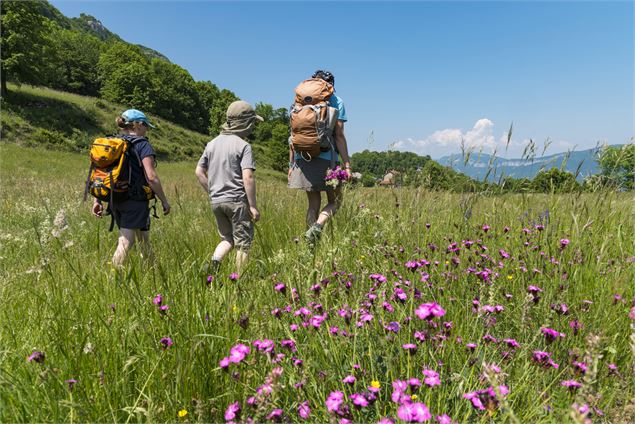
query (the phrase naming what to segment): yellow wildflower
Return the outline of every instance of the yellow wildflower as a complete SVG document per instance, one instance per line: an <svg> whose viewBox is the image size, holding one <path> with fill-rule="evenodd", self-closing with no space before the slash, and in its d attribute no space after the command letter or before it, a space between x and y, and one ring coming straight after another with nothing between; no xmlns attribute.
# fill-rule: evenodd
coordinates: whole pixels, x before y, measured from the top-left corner
<svg viewBox="0 0 635 424"><path fill-rule="evenodd" d="M239 311L239 308L235 305L233 305L232 310L235 314L236 313Z"/></svg>
<svg viewBox="0 0 635 424"><path fill-rule="evenodd" d="M513 278L513 275L509 274L508 276L507 274L507 279L510 280L514 279Z"/></svg>
<svg viewBox="0 0 635 424"><path fill-rule="evenodd" d="M414 395L411 395L411 400L413 400L413 401L418 399L418 396L416 394L412 394Z"/></svg>
<svg viewBox="0 0 635 424"><path fill-rule="evenodd" d="M178 416L179 418L183 418L188 415L188 411L185 409L180 409L182 410L178 411Z"/></svg>
<svg viewBox="0 0 635 424"><path fill-rule="evenodd" d="M382 386L381 385L379 381L375 380L371 381L371 387L378 389Z"/></svg>

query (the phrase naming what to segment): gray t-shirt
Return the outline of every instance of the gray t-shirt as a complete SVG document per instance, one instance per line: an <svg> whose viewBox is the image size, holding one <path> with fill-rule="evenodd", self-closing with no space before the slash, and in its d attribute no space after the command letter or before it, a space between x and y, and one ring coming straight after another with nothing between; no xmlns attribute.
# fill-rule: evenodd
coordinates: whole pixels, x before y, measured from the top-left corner
<svg viewBox="0 0 635 424"><path fill-rule="evenodd" d="M213 203L218 203L232 201L246 201L246 196L242 174L243 169L255 169L251 146L241 138L232 134L221 134L208 143L198 163L199 167L207 170L209 199Z"/></svg>

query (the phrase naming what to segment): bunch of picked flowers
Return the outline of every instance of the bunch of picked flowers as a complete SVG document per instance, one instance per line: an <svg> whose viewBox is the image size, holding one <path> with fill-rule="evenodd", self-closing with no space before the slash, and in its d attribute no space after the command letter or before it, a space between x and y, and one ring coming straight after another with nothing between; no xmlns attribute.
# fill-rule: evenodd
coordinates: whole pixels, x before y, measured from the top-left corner
<svg viewBox="0 0 635 424"><path fill-rule="evenodd" d="M338 165L333 169L328 169L325 177L326 185L330 186L335 188L341 183L348 181L349 175L347 170L343 169Z"/></svg>

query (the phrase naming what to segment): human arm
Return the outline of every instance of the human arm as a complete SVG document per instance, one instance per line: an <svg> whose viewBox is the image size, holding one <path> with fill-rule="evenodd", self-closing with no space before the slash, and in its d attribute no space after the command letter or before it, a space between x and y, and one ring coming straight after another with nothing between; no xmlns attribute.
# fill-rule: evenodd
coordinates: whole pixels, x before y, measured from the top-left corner
<svg viewBox="0 0 635 424"><path fill-rule="evenodd" d="M99 218L102 218L103 214L103 206L100 200L96 198L95 197L92 207L92 211L93 215Z"/></svg>
<svg viewBox="0 0 635 424"><path fill-rule="evenodd" d="M295 153L293 147L293 146L290 142L289 144L289 159L288 174L288 178L290 178L290 177L294 162L295 162L294 157L295 159Z"/></svg>
<svg viewBox="0 0 635 424"><path fill-rule="evenodd" d="M206 169L199 165L197 165L195 172L195 174L200 184L207 193L208 190L208 182L207 169Z"/></svg>
<svg viewBox="0 0 635 424"><path fill-rule="evenodd" d="M350 158L348 153L346 137L344 131L344 121L338 120L335 127L335 140L337 149L342 160L344 166L350 178L352 171L351 172Z"/></svg>
<svg viewBox="0 0 635 424"><path fill-rule="evenodd" d="M243 168L242 171L242 177L251 215L254 221L258 221L260 217L260 213L257 208L256 197L256 187L254 174L254 170L250 168Z"/></svg>
<svg viewBox="0 0 635 424"><path fill-rule="evenodd" d="M142 163L146 179L150 187L161 202L163 207L163 211L164 215L169 214L171 209L168 201L163 190L160 180L156 172L154 164L154 156L147 156L142 159Z"/></svg>

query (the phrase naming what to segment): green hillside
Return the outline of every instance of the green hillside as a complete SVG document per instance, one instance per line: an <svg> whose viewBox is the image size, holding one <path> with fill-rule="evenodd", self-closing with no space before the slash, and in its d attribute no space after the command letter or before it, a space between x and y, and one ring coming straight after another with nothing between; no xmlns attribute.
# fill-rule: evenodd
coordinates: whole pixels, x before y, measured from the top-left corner
<svg viewBox="0 0 635 424"><path fill-rule="evenodd" d="M29 87L24 85L20 87L10 85L10 97L3 102L1 120L1 141L27 146L45 146L58 150L82 152L86 151L90 143L95 137L116 133L115 117L128 108L101 99L62 92L46 88ZM148 134L160 159L175 161L198 157L211 137L181 127L159 117L150 114L150 118L158 126Z"/></svg>

